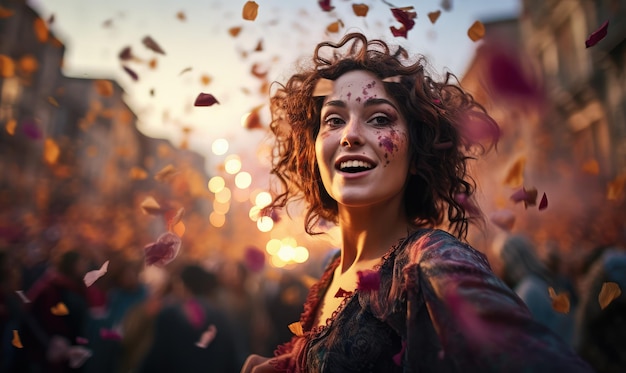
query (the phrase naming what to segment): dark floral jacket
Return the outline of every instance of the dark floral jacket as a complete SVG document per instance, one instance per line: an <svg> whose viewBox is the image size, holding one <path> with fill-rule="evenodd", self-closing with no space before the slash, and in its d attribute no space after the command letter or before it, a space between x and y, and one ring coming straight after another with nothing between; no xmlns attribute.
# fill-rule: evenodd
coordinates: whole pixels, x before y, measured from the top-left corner
<svg viewBox="0 0 626 373"><path fill-rule="evenodd" d="M273 362L276 370L288 372L548 372L592 372L587 364L574 353L567 344L545 327L534 321L525 305L492 271L484 255L442 230L421 230L412 234L390 249L379 264L380 284L378 290L357 290L353 293L345 292L343 303L324 326L317 328L314 324L319 305L339 263L338 257L328 266L319 282L312 287L299 322L301 328L291 340L277 348Z"/></svg>

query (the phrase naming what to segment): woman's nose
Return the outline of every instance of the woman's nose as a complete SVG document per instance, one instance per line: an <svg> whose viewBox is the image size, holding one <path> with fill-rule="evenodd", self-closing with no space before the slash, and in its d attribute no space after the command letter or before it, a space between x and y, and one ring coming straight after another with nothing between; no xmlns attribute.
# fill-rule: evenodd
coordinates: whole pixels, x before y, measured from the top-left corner
<svg viewBox="0 0 626 373"><path fill-rule="evenodd" d="M343 130L343 134L341 140L341 145L346 147L350 147L362 145L363 141L360 125L357 120L351 119L346 125Z"/></svg>

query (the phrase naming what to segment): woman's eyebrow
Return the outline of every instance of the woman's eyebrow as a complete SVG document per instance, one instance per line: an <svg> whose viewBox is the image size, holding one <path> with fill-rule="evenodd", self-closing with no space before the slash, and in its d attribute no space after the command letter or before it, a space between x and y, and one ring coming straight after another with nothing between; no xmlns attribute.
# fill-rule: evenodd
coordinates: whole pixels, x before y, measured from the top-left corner
<svg viewBox="0 0 626 373"><path fill-rule="evenodd" d="M370 98L363 103L364 107L374 106L377 105L386 104L392 106L394 109L398 110L396 106L390 101L386 99L382 98Z"/></svg>
<svg viewBox="0 0 626 373"><path fill-rule="evenodd" d="M332 100L325 103L324 106L333 106L345 108L347 105L344 101L340 100Z"/></svg>

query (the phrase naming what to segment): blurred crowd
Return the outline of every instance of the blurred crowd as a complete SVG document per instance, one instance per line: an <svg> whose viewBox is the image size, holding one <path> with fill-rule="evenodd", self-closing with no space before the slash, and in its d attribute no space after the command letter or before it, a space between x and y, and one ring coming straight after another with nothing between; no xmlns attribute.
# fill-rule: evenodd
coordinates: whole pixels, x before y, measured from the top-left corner
<svg viewBox="0 0 626 373"><path fill-rule="evenodd" d="M312 278L322 272L303 274L301 270L267 271L253 272L243 262L229 261L195 263L179 258L166 267L146 266L142 260L113 254L105 263L77 249L56 253L53 242L19 250L0 247L0 372L82 372L86 373L123 372L238 372L247 356L252 353L271 356L275 346L292 338L288 325L299 318ZM626 295L620 291L626 288L626 248L601 245L575 261L563 257L556 243L537 244L524 235L510 234L497 250L500 261L496 271L504 282L514 290L527 305L534 317L556 332L599 372L624 372L626 368ZM92 273L91 281L86 281L86 273Z"/></svg>

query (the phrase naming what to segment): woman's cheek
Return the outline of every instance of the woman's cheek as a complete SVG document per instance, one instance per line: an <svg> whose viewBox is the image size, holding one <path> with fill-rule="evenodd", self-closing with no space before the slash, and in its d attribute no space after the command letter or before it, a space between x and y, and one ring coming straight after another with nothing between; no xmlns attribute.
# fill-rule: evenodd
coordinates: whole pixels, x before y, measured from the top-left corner
<svg viewBox="0 0 626 373"><path fill-rule="evenodd" d="M378 146L383 150L385 159L387 164L392 160L399 151L406 148L406 140L407 138L406 133L391 129L392 130L386 131L378 136Z"/></svg>

